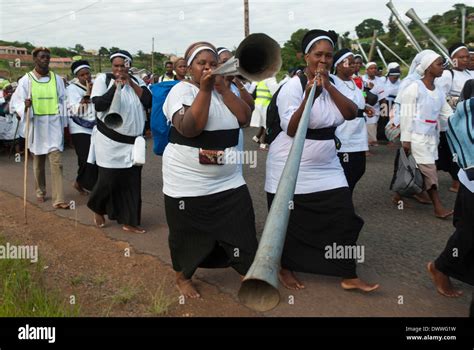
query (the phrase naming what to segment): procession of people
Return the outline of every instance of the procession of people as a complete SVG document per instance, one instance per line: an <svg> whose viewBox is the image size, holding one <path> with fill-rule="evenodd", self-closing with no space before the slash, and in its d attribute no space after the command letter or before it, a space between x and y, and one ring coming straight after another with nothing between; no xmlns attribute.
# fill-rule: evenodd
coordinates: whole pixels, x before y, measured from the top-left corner
<svg viewBox="0 0 474 350"><path fill-rule="evenodd" d="M474 175L456 162L449 144L450 117L462 101L473 101L474 75L467 46L460 42L449 49L450 56L458 65L447 70L443 56L431 50L423 50L414 58L408 75L404 78L399 63L390 62L385 77L379 77L377 62L365 62L365 75L361 75L362 57L348 48L336 50L338 35L330 30L313 29L307 32L301 43L305 67L291 70L279 85L274 76L257 82L255 97L243 76L224 76L212 73L232 57L231 50L202 41L191 44L183 57L165 64L166 71L155 84L176 81L166 97L162 109L170 129L162 165L163 189L171 259L179 292L190 299L202 296L192 279L197 268L233 267L243 279L254 260L258 245L253 204L240 164L225 161L232 153L244 151L243 127L258 127L253 139L267 156L264 192L270 209L306 105L311 109L293 200L278 276L284 287L295 291L305 287L297 272L337 276L343 289L373 292L379 288L377 281L367 281L358 275L354 256L328 260L325 251L328 246L356 246L364 221L356 212L352 197L367 168L366 156L378 157L373 148L394 143L408 156L412 156L423 179L423 187L417 198L433 205L435 218L448 219L454 214L455 232L438 258L426 266L438 292L451 297L462 294L449 282L452 277L474 285ZM142 183L145 148L144 132L148 109L153 108L151 90L144 81L132 73L133 57L126 49L110 53L111 73L100 72L93 78L91 65L85 60L76 60L71 67L72 80L66 88L63 79L49 68L51 53L45 46L32 50L34 69L23 76L17 84L4 87L0 114L0 137L9 141L26 139L25 147L33 156L34 189L38 203L47 201L45 166L47 158L51 169L51 205L56 209L68 209L70 204L64 195L63 158L66 128L71 136L77 158L77 174L72 185L77 192L88 197L87 205L96 226L101 229L114 220L129 234L146 234L146 228L141 227ZM448 172L453 180L449 191L458 193L455 208L446 207L440 200L439 170ZM267 111L273 100L278 109L280 130L272 141L267 143ZM460 248L460 259L453 259L451 251ZM308 100L314 85L316 90L314 100ZM19 141L14 152L21 152ZM392 133L398 130L399 141Z"/></svg>

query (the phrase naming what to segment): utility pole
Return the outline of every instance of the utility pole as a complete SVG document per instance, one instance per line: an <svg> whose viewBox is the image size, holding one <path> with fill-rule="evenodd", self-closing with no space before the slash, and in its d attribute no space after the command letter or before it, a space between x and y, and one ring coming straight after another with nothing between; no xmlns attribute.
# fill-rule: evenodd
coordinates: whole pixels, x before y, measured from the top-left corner
<svg viewBox="0 0 474 350"><path fill-rule="evenodd" d="M462 23L461 36L461 42L464 43L465 41L465 27L466 11L466 7L462 7L461 10Z"/></svg>
<svg viewBox="0 0 474 350"><path fill-rule="evenodd" d="M248 0L244 0L244 33L245 37L248 37L249 35L249 2Z"/></svg>
<svg viewBox="0 0 474 350"><path fill-rule="evenodd" d="M154 37L152 37L152 43L151 60L151 73L153 76L154 70Z"/></svg>
<svg viewBox="0 0 474 350"><path fill-rule="evenodd" d="M375 45L377 36L378 30L374 30L373 32L373 36L371 45L368 57L368 61L371 62L374 56L375 49Z"/></svg>

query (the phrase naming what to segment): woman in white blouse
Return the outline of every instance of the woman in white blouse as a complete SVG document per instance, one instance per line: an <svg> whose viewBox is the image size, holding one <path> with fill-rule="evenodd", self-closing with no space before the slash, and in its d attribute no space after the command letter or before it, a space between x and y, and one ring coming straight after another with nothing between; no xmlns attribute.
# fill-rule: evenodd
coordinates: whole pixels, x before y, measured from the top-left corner
<svg viewBox="0 0 474 350"><path fill-rule="evenodd" d="M441 203L438 192L438 177L435 162L438 158L439 130L440 120L449 116L452 112L446 100L445 92L440 88L435 86L434 80L443 74L443 58L432 50L424 50L423 55L416 69L421 79L416 79L400 93L400 116L401 142L406 153L412 153L423 176L425 188L434 206L435 217L444 219L452 215L453 211L445 208Z"/></svg>
<svg viewBox="0 0 474 350"><path fill-rule="evenodd" d="M282 130L270 146L267 162L265 190L270 208L275 193L312 85L317 82L316 97L313 103L308 129L298 175L281 263L280 279L284 286L290 289L300 289L305 287L292 272L296 271L342 277L342 287L346 289L375 290L379 285L370 285L357 278L355 257L345 256L336 256L334 249L354 247L364 221L354 213L351 193L344 172L337 155L335 136L336 127L340 125L346 120L354 119L357 114L357 105L338 91L330 82L328 72L333 62L334 43L337 42L337 33L311 29L303 38L302 47L307 65L305 72L309 82L304 92L299 77L294 77L282 87L277 100Z"/></svg>
<svg viewBox="0 0 474 350"><path fill-rule="evenodd" d="M169 243L173 267L176 272L176 285L182 295L192 298L199 298L200 294L192 282L192 276L198 267L233 267L241 276L245 275L253 260L257 246L254 213L251 198L238 164L227 160L232 158L238 144L240 126L248 124L251 114L249 106L231 91L229 81L223 77L210 74L218 66L218 55L214 46L206 42L198 42L188 48L185 55L191 79L177 84L169 93L163 107L164 113L172 125L168 144L163 155L163 190L165 197L165 211L170 232Z"/></svg>

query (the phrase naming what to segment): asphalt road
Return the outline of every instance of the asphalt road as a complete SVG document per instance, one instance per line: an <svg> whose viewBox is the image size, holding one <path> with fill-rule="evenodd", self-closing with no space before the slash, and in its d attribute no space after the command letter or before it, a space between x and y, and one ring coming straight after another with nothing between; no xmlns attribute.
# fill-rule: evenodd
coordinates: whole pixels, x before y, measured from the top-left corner
<svg viewBox="0 0 474 350"><path fill-rule="evenodd" d="M455 284L464 290L464 296L454 299L447 298L437 294L426 271L426 263L438 256L453 231L452 222L435 219L431 206L422 205L408 199L405 208L401 211L390 202L391 194L388 188L391 179L395 150L384 146L373 149L375 156L369 158L366 173L358 185L354 194L354 201L357 213L366 221L357 244L365 246L365 261L358 265L359 276L371 282L380 283L381 287L377 292L368 295L357 292L348 292L341 289L338 278L304 274L299 275L306 285L306 290L293 292L280 288L282 297L280 305L273 310L264 314L268 316L300 316L363 317L372 316L395 317L407 316L434 317L451 317L466 316L473 288L455 280ZM143 235L131 235L121 230L120 226L109 222L103 233L114 239L128 241L139 252L154 255L170 266L170 260L167 239L168 232L165 218L162 189L161 158L152 154L152 140L148 140L148 159L143 171L142 186L143 204L141 225L149 231ZM251 193L256 216L257 232L262 232L267 214L266 198L264 188L266 152L258 150L258 145L251 141L256 129L245 129L245 149L255 151L258 155L256 168L244 167L244 175ZM56 211L57 215L71 218L71 225L75 225L75 220L88 225L93 225L92 214L85 205L87 198L79 195L71 187L77 167L74 149L67 148L63 155L66 199L76 201L76 210L66 211ZM23 165L1 154L0 159L0 190L14 194L21 197L23 192ZM195 277L216 285L222 291L234 297L236 301L239 284L238 274L229 269L219 269L213 270L199 269ZM440 173L441 198L447 207L454 207L455 194L447 192L451 180L447 174ZM32 173L30 164L28 200L36 206L33 188ZM53 210L50 201L38 206L47 211ZM49 185L49 173L47 177L48 192L51 193Z"/></svg>

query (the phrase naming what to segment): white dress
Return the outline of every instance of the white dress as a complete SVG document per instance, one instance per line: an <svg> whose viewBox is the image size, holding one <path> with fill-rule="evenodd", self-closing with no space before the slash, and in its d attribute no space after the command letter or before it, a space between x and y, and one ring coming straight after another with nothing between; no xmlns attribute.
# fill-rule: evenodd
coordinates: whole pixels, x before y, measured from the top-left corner
<svg viewBox="0 0 474 350"><path fill-rule="evenodd" d="M316 140L306 139L305 142L296 185L295 194L306 194L329 190L348 186L344 172L337 154L334 140ZM278 96L277 103L281 121L282 130L270 146L266 167L265 191L274 194L276 190L291 147L294 139L287 135L288 125L294 112L299 108L303 100L304 94L299 77L294 77L283 86ZM310 114L309 128L313 129L339 126L345 121L341 113L327 91L323 90L320 96L315 101Z"/></svg>

